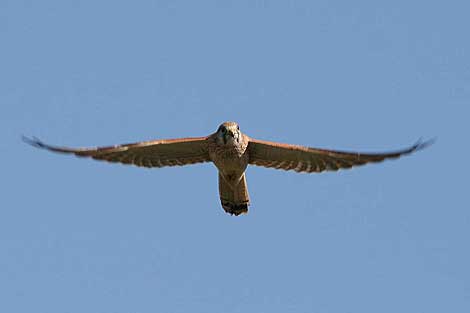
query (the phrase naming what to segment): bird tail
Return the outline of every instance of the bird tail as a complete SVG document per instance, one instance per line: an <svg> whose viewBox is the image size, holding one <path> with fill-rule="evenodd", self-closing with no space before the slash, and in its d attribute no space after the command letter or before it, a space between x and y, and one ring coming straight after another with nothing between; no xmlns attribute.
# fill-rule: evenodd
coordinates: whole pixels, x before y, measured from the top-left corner
<svg viewBox="0 0 470 313"><path fill-rule="evenodd" d="M229 184L225 180L219 172L219 193L222 206L225 211L229 214L237 216L241 214L246 214L248 211L249 200L249 196L246 181L245 175L244 173L238 184L234 188Z"/></svg>

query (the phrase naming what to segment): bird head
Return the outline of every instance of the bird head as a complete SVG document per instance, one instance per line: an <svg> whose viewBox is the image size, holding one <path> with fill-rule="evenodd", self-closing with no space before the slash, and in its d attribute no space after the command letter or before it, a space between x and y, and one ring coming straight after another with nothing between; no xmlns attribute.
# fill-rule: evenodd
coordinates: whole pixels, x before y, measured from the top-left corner
<svg viewBox="0 0 470 313"><path fill-rule="evenodd" d="M234 145L238 143L240 141L241 137L241 133L238 124L234 122L226 122L222 124L218 127L217 134L217 140L219 144L228 145Z"/></svg>

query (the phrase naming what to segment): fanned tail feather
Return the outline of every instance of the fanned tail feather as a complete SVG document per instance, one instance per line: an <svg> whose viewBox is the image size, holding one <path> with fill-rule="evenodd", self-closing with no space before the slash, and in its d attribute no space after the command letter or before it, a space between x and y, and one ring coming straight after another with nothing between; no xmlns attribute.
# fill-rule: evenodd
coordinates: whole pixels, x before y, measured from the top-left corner
<svg viewBox="0 0 470 313"><path fill-rule="evenodd" d="M246 181L245 175L244 173L238 184L235 188L232 188L230 184L227 183L219 172L219 192L222 208L229 214L237 216L241 214L246 214L248 211L249 200L249 196Z"/></svg>

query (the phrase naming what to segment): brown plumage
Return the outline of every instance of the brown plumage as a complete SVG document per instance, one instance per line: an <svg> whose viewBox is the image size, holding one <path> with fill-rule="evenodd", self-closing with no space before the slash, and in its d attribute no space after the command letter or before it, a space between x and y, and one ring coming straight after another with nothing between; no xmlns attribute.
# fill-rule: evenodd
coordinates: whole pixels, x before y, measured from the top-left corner
<svg viewBox="0 0 470 313"><path fill-rule="evenodd" d="M72 148L47 145L36 138L23 137L24 141L33 146L56 152L74 154L81 157L89 157L94 159L146 167L178 166L206 162L213 162L219 171L219 193L222 206L227 213L237 215L248 212L249 198L245 171L248 165L254 165L306 173L328 171L332 171L400 157L422 149L430 145L434 141L418 142L410 147L392 152L378 153L368 153L348 152L314 148L252 139L241 132L237 123L231 122L224 122L216 132L206 137L187 138L163 140L157 140L105 147L87 148Z"/></svg>

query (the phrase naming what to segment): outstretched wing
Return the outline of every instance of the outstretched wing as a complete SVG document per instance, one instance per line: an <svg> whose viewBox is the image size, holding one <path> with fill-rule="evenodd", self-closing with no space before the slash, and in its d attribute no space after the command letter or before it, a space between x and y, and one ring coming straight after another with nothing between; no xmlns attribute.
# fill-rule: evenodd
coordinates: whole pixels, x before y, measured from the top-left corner
<svg viewBox="0 0 470 313"><path fill-rule="evenodd" d="M80 157L89 157L98 160L102 160L110 162L116 162L144 167L152 167L179 166L210 161L206 143L206 137L173 139L167 140L157 140L105 147L85 148L73 148L53 146L44 143L36 138L31 138L23 137L23 140L30 145L56 152L63 153L74 154Z"/></svg>
<svg viewBox="0 0 470 313"><path fill-rule="evenodd" d="M297 172L308 172L337 171L338 169L349 168L373 162L380 162L386 159L391 159L406 155L422 149L433 143L433 140L423 142L419 141L411 147L396 151L383 153L369 153L347 152L313 148L287 144L258 140L250 138L248 146L249 156L249 164L284 170L293 170Z"/></svg>

